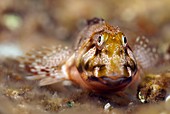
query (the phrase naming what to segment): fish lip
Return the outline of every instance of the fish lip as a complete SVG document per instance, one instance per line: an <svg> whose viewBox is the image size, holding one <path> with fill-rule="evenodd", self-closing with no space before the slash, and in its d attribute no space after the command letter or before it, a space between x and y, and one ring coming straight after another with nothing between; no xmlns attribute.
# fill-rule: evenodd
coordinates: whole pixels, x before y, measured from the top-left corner
<svg viewBox="0 0 170 114"><path fill-rule="evenodd" d="M103 80L102 83L108 86L113 87L115 88L113 89L120 88L120 85L122 87L123 85L123 87L129 84L132 80L132 76L128 77L121 77L115 80L112 79L107 77L108 76L104 76L100 78ZM105 82L104 83L104 81L105 81Z"/></svg>
<svg viewBox="0 0 170 114"><path fill-rule="evenodd" d="M131 83L133 79L136 74L136 73L137 72L133 73L134 74L128 77L122 76L116 79L113 79L107 76L96 77L94 76L89 76L87 80L88 82L92 81L93 82L94 81L102 84L108 87L108 89L116 91L118 91L125 88L127 86Z"/></svg>
<svg viewBox="0 0 170 114"><path fill-rule="evenodd" d="M93 87L95 87L96 88L91 89L97 92L104 93L102 92L107 93L113 93L115 92L124 90L132 81L133 80L132 76L128 77L121 77L115 80L112 79L106 76L103 76L99 78L95 77L87 78L89 79L85 81L89 81L87 82ZM90 83L90 81L99 83L96 85L94 85L92 82L92 86ZM99 84L103 85L99 87L97 86ZM98 87L96 87L94 86L96 86Z"/></svg>

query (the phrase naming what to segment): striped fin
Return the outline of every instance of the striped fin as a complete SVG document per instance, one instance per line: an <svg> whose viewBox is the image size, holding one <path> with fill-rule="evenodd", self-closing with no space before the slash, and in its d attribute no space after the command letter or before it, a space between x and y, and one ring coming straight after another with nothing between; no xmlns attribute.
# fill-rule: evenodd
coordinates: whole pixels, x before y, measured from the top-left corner
<svg viewBox="0 0 170 114"><path fill-rule="evenodd" d="M31 76L27 76L26 79L31 80L35 80L40 79L40 81L39 85L42 86L47 85L58 82L62 80L67 79L66 73L62 70L62 67L64 64L69 58L72 52L72 50L67 48L68 47L57 46L59 47L46 48L48 47L42 47L41 49L37 50L32 50L31 52L27 53L25 57L21 57L20 60L20 66L28 71L32 73L32 75Z"/></svg>
<svg viewBox="0 0 170 114"><path fill-rule="evenodd" d="M133 51L136 59L139 64L143 69L147 69L152 67L157 64L159 57L158 52L157 54L157 50L156 48L149 45L149 40L147 38L143 37L137 37L136 40L136 42L133 48Z"/></svg>

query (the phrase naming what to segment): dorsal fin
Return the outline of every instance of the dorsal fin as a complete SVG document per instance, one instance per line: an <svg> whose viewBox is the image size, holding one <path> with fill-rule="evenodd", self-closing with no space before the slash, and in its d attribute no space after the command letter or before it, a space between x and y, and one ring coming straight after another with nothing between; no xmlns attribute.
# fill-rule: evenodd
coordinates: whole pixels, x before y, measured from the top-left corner
<svg viewBox="0 0 170 114"><path fill-rule="evenodd" d="M95 18L97 17L87 20L87 25L92 25L100 23L103 23L104 21L104 19L100 18Z"/></svg>
<svg viewBox="0 0 170 114"><path fill-rule="evenodd" d="M142 68L145 69L145 70L150 68L157 64L159 57L157 56L159 56L157 52L157 49L156 48L149 45L149 40L143 36L144 37L137 37L136 40L135 44L133 48L134 54L137 61Z"/></svg>

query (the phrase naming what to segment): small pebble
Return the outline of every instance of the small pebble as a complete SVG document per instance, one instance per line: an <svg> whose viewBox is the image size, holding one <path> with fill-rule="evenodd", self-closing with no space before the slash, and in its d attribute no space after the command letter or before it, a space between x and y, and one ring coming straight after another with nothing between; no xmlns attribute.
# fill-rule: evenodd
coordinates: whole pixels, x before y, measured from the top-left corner
<svg viewBox="0 0 170 114"><path fill-rule="evenodd" d="M170 111L170 95L168 95L165 100L165 108Z"/></svg>
<svg viewBox="0 0 170 114"><path fill-rule="evenodd" d="M110 110L111 106L110 102L109 104L108 102L104 107L104 109L105 111Z"/></svg>

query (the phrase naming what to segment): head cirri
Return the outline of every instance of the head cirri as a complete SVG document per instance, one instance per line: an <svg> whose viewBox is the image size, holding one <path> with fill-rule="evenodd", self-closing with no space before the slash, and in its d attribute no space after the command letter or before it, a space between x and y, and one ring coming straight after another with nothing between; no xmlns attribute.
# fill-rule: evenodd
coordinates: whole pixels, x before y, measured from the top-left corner
<svg viewBox="0 0 170 114"><path fill-rule="evenodd" d="M118 27L113 27L108 24L102 19L95 18L93 19L88 21L88 26L86 27L80 32L77 45L76 46L75 59L75 63L81 78L88 87L89 88L95 91L106 91L110 90L114 92L119 91L123 89L129 85L135 77L135 75L137 71L137 64L132 52L127 42L126 36L120 31Z"/></svg>

